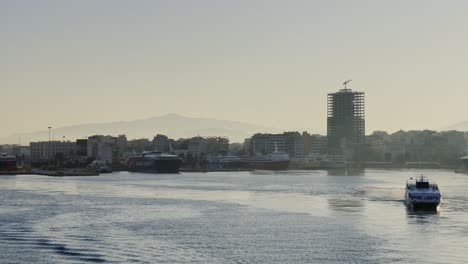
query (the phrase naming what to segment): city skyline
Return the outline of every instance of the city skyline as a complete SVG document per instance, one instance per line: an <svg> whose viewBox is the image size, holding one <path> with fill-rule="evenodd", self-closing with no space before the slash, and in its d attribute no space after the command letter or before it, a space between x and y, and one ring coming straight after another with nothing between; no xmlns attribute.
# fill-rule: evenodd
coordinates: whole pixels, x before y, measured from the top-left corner
<svg viewBox="0 0 468 264"><path fill-rule="evenodd" d="M468 96L468 81L463 74L468 65L467 54L463 52L468 40L464 11L468 5L465 1L451 1L441 6L435 1L395 1L389 3L326 1L311 2L209 1L201 3L178 3L158 1L142 2L136 5L121 1L72 3L45 1L0 1L0 32L6 40L1 42L0 83L2 90L2 106L10 113L3 118L9 129L0 131L0 138L19 133L80 124L140 119L172 113L178 113L186 116L240 121L288 130L326 134L326 95L341 89L343 80L354 79L349 88L366 93L366 134L376 130L394 131L417 129L439 129L467 120L464 102Z"/></svg>

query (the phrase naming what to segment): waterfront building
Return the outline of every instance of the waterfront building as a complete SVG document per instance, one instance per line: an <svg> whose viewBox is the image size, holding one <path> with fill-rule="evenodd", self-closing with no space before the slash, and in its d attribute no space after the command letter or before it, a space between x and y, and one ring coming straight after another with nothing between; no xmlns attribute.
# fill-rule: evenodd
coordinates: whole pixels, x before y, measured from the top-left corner
<svg viewBox="0 0 468 264"><path fill-rule="evenodd" d="M90 158L111 164L113 160L113 145L115 142L115 138L111 136L96 135L88 137L87 152L87 157Z"/></svg>
<svg viewBox="0 0 468 264"><path fill-rule="evenodd" d="M77 139L76 142L76 156L81 157L86 157L87 155L88 143L88 139Z"/></svg>
<svg viewBox="0 0 468 264"><path fill-rule="evenodd" d="M229 139L226 137L209 137L207 138L206 147L206 153L209 155L227 155L229 152Z"/></svg>
<svg viewBox="0 0 468 264"><path fill-rule="evenodd" d="M385 145L385 140L376 133L371 134L373 135L366 136L366 141L365 145L366 147L365 149L361 151L361 161L374 161L372 162L380 161L384 161L385 159L384 151Z"/></svg>
<svg viewBox="0 0 468 264"><path fill-rule="evenodd" d="M171 141L167 136L160 134L158 134L153 138L152 143L153 145L155 150L163 152L168 153L171 151Z"/></svg>
<svg viewBox="0 0 468 264"><path fill-rule="evenodd" d="M194 156L200 157L202 154L206 154L207 140L207 139L203 137L198 136L190 139L188 143L188 153L189 153Z"/></svg>
<svg viewBox="0 0 468 264"><path fill-rule="evenodd" d="M343 146L353 146L363 144L365 141L365 117L364 92L354 92L350 89L345 88L340 90L337 92L328 94L327 128L328 146L331 152L342 152Z"/></svg>
<svg viewBox="0 0 468 264"><path fill-rule="evenodd" d="M25 146L15 145L14 149L13 150L14 155L17 157L17 161L19 165L21 165L30 164L31 160L31 150L29 146Z"/></svg>
<svg viewBox="0 0 468 264"><path fill-rule="evenodd" d="M328 141L327 137L322 135L315 134L310 136L310 150L308 154L312 154L316 156L326 153L327 149Z"/></svg>
<svg viewBox="0 0 468 264"><path fill-rule="evenodd" d="M2 144L4 145L0 145L0 154L1 154L16 155L15 150L19 145L15 144Z"/></svg>
<svg viewBox="0 0 468 264"><path fill-rule="evenodd" d="M406 156L406 149L405 145L399 142L385 142L384 145L383 150L385 161L392 162L402 162L405 160Z"/></svg>
<svg viewBox="0 0 468 264"><path fill-rule="evenodd" d="M250 155L266 155L271 154L275 152L285 152L292 158L302 158L304 155L304 146L303 139L302 135L298 132L285 132L281 134L264 134L258 133L252 136L249 142L249 150Z"/></svg>
<svg viewBox="0 0 468 264"><path fill-rule="evenodd" d="M263 134L257 133L251 137L250 142L249 140L250 145L249 149L251 155L265 155L269 153L269 146L270 134Z"/></svg>
<svg viewBox="0 0 468 264"><path fill-rule="evenodd" d="M455 131L451 130L453 131L442 132L442 134L445 134L447 138L447 144L457 152L460 153L464 153L466 149L465 132Z"/></svg>
<svg viewBox="0 0 468 264"><path fill-rule="evenodd" d="M141 153L145 151L154 151L154 149L151 141L145 138L140 138L142 139L136 139L128 141L128 146L129 150L134 152L137 153Z"/></svg>
<svg viewBox="0 0 468 264"><path fill-rule="evenodd" d="M299 132L285 132L283 133L284 141L284 152L288 153L290 158L303 158L304 156L304 148L302 136Z"/></svg>
<svg viewBox="0 0 468 264"><path fill-rule="evenodd" d="M466 157L462 157L461 160L463 164L464 168L464 169L468 171L468 156L464 156Z"/></svg>
<svg viewBox="0 0 468 264"><path fill-rule="evenodd" d="M245 154L249 154L252 153L251 148L251 138L246 138L245 140L244 138L243 146L244 152Z"/></svg>
<svg viewBox="0 0 468 264"><path fill-rule="evenodd" d="M302 139L303 149L304 155L307 155L311 153L311 136L308 132L304 131L302 134Z"/></svg>
<svg viewBox="0 0 468 264"><path fill-rule="evenodd" d="M120 163L125 163L126 159L133 153L129 150L128 145L128 141L126 135L117 135L119 136L114 139L115 141L114 155L115 154L114 160L118 159Z"/></svg>
<svg viewBox="0 0 468 264"><path fill-rule="evenodd" d="M250 141L250 145L251 155L265 155L270 154L276 151L283 152L285 151L285 142L283 134L262 134L258 133L253 135Z"/></svg>
<svg viewBox="0 0 468 264"><path fill-rule="evenodd" d="M31 160L33 162L41 162L56 158L57 154L63 155L64 158L70 158L76 156L76 143L68 141L43 141L39 142L30 142L30 146Z"/></svg>
<svg viewBox="0 0 468 264"><path fill-rule="evenodd" d="M465 154L468 154L468 131L466 132L465 133Z"/></svg>

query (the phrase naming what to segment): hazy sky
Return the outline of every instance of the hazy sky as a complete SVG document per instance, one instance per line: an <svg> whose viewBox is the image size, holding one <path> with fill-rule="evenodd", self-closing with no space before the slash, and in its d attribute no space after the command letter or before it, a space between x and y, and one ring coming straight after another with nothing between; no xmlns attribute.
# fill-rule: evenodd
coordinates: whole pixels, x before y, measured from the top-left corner
<svg viewBox="0 0 468 264"><path fill-rule="evenodd" d="M74 124L135 119L171 113L177 113L189 116L236 120L283 128L326 133L326 94L341 89L341 82L352 78L351 88L366 92L366 133L379 130L439 128L468 119L468 1L375 1L310 1L264 1L178 0L156 1L61 1L40 1L0 0L0 98L3 111L0 136Z"/></svg>

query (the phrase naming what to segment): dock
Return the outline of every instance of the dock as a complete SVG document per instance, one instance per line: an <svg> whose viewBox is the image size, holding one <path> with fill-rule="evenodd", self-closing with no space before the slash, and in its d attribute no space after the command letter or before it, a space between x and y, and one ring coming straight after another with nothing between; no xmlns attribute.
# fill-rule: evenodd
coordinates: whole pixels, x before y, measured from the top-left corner
<svg viewBox="0 0 468 264"><path fill-rule="evenodd" d="M44 170L34 169L30 171L0 171L0 176L6 176L27 175L35 175L50 176L54 177L75 176L100 176L99 172L91 170Z"/></svg>

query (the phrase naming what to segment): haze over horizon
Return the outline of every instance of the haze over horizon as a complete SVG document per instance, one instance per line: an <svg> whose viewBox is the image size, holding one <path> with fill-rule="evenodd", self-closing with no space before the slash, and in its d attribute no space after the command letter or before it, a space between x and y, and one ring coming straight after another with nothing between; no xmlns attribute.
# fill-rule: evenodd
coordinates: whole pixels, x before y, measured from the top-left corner
<svg viewBox="0 0 468 264"><path fill-rule="evenodd" d="M266 126L325 134L326 128L326 94L342 89L341 82L352 78L349 88L366 93L366 133L381 129L392 132L402 129L437 129L468 120L466 105L468 81L464 70L468 68L468 18L465 14L468 5L467 1L394 1L390 2L362 1L140 1L5 1L0 1L0 33L4 40L0 44L0 83L4 116L0 137L46 129L49 125L54 127L141 119L173 113L193 117L240 121Z"/></svg>

